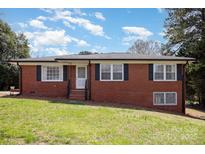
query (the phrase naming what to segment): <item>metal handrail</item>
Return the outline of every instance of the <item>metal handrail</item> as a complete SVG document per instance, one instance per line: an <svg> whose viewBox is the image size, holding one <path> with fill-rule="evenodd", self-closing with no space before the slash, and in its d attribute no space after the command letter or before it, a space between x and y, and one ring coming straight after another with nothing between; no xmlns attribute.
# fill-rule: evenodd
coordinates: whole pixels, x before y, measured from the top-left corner
<svg viewBox="0 0 205 154"><path fill-rule="evenodd" d="M87 100L87 96L88 90L87 92L88 88L88 85L87 80L86 78L85 85L85 100Z"/></svg>
<svg viewBox="0 0 205 154"><path fill-rule="evenodd" d="M67 96L69 99L70 95L71 87L71 83L69 79L68 81L67 88Z"/></svg>

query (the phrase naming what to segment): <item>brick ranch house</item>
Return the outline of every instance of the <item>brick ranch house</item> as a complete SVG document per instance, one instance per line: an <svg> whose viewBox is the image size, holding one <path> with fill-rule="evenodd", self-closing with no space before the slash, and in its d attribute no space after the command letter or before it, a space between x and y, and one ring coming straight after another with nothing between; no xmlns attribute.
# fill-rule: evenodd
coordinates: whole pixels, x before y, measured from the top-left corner
<svg viewBox="0 0 205 154"><path fill-rule="evenodd" d="M108 102L134 105L138 106L171 111L185 113L185 65L194 60L193 58L168 56L140 56L135 54L121 53L108 53L106 54L78 55L72 55L58 56L39 58L33 58L12 60L9 62L17 64L20 68L20 93L23 95L42 96L51 97L67 97L68 99L83 100L92 100L93 102Z"/></svg>

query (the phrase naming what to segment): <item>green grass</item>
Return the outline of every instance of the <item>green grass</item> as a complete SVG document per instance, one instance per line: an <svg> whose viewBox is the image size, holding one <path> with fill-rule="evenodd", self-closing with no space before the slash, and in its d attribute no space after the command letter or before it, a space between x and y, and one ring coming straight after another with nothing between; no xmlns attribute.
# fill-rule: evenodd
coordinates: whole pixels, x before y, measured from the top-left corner
<svg viewBox="0 0 205 154"><path fill-rule="evenodd" d="M91 106L80 104L68 104L60 102L56 102L41 100L7 98L6 98L0 98L0 144L205 144L205 121L193 119L182 116L143 110L129 109L123 109L107 107Z"/></svg>

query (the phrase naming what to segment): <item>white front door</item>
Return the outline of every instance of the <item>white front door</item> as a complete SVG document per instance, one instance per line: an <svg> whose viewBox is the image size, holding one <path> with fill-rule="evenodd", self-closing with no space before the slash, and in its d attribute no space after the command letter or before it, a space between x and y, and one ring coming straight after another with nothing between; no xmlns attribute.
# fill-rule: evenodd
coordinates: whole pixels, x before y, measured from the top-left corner
<svg viewBox="0 0 205 154"><path fill-rule="evenodd" d="M87 66L86 66L78 65L80 66L76 66L76 89L85 89L85 83L87 79Z"/></svg>

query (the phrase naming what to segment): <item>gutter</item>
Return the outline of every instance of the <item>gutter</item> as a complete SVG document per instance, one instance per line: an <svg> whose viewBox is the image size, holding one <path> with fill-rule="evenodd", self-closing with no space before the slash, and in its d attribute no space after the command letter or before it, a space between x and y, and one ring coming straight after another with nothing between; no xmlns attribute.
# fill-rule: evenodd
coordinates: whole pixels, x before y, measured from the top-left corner
<svg viewBox="0 0 205 154"><path fill-rule="evenodd" d="M80 59L74 58L76 59L69 59L57 58L54 60L58 61L59 60L63 60L61 61L66 60L71 60L69 61L76 60L82 60L82 61L86 60L90 61L91 60L95 61L96 59L96 61L100 60L104 60L108 61L113 60L113 61L118 60L116 61L122 60L126 60L130 61L134 60L145 61L195 61L195 59L191 58L193 59L124 59L120 58L116 59L107 59L109 58L105 59L107 58L92 59Z"/></svg>
<svg viewBox="0 0 205 154"><path fill-rule="evenodd" d="M100 60L111 61L109 60L116 61L122 60L131 61L135 60L140 61L189 61L194 62L195 60L194 58L184 59L154 59L152 58L148 59L144 58L140 59L134 59L134 58L132 59L128 58L130 59L122 58L86 58L88 59L80 58L71 58L73 59L67 58L56 58L53 60L23 60L19 59L17 60L13 60L7 61L11 63L14 62L26 62L24 63L29 62L51 62L66 61L66 60L73 61L92 61L90 60L96 61Z"/></svg>
<svg viewBox="0 0 205 154"><path fill-rule="evenodd" d="M17 62L17 66L18 66L20 71L19 78L19 87L20 91L19 95L23 94L22 93L22 69L20 65L19 66L19 62Z"/></svg>
<svg viewBox="0 0 205 154"><path fill-rule="evenodd" d="M187 60L185 65L183 65L183 69L182 84L182 113L186 114L184 113L186 113L185 107L186 108L185 104L186 102L185 103L186 98L185 100L186 92L186 76L185 67L187 66L188 62Z"/></svg>
<svg viewBox="0 0 205 154"><path fill-rule="evenodd" d="M88 63L89 69L89 95L88 100L91 100L91 64L89 59L89 65Z"/></svg>

